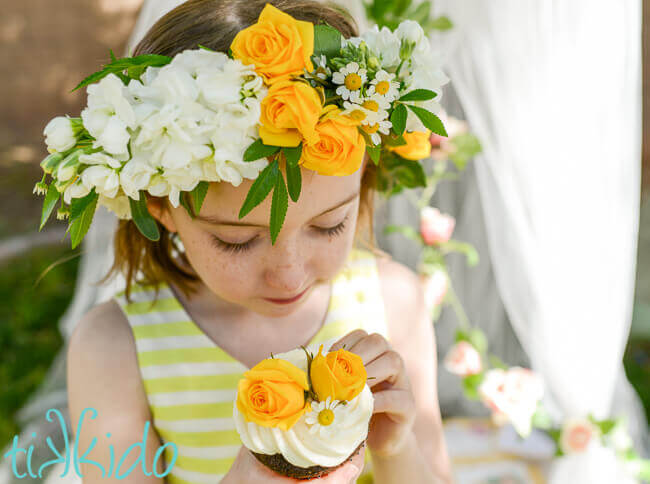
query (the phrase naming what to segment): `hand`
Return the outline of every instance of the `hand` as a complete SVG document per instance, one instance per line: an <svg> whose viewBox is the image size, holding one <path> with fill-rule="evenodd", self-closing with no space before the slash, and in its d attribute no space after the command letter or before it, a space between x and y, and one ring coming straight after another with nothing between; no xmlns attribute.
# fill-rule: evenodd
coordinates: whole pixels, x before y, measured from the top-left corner
<svg viewBox="0 0 650 484"><path fill-rule="evenodd" d="M304 482L300 480L279 475L258 461L246 447L242 445L236 458L230 470L221 482L224 484L256 484L260 483L279 484L284 484ZM320 484L354 484L363 469L365 453L365 443L352 458L352 459L322 478L313 479L308 481Z"/></svg>
<svg viewBox="0 0 650 484"><path fill-rule="evenodd" d="M389 457L397 454L404 448L412 434L414 422L416 418L416 407L415 400L406 371L403 359L391 347L384 337L377 333L368 334L363 330L356 330L349 333L332 345L329 351L335 351L343 348L358 355L362 358L368 377L367 383L373 393L374 399L373 415L371 419L367 443L371 451L379 457Z"/></svg>

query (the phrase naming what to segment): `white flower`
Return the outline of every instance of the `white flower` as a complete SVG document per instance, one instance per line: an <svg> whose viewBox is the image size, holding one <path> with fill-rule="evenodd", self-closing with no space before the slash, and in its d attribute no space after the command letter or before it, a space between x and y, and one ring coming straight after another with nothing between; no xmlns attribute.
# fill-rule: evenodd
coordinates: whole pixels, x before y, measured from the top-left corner
<svg viewBox="0 0 650 484"><path fill-rule="evenodd" d="M75 146L76 142L76 138L70 120L66 117L60 116L52 119L46 126L43 133L46 137L45 142L49 152L64 152Z"/></svg>
<svg viewBox="0 0 650 484"><path fill-rule="evenodd" d="M599 436L599 429L587 419L583 419L569 418L564 421L560 437L560 448L564 454L573 454L585 452L590 446L595 444Z"/></svg>
<svg viewBox="0 0 650 484"><path fill-rule="evenodd" d="M97 83L88 86L88 106L82 111L81 116L84 126L96 140L93 146L96 148L101 147L109 153L124 160L128 155L128 143L130 136L127 128L135 128L135 114L131 105L127 99L128 92L120 79L115 74L110 74Z"/></svg>
<svg viewBox="0 0 650 484"><path fill-rule="evenodd" d="M221 69L228 60L228 56L224 53L220 52L214 52L199 48L184 51L175 56L170 64L177 68L183 69L195 78L203 72L208 70Z"/></svg>
<svg viewBox="0 0 650 484"><path fill-rule="evenodd" d="M386 135L388 135L392 126L391 122L387 120L382 120L378 122L373 124L362 125L362 129L368 134L369 134L374 145L377 145L381 143L381 137L379 133Z"/></svg>
<svg viewBox="0 0 650 484"><path fill-rule="evenodd" d="M400 63L400 59L399 54L401 43L400 39L391 30L386 27L382 27L380 31L376 25L371 29L367 30L361 37L366 43L372 52L380 57L382 68L387 69L396 68Z"/></svg>
<svg viewBox="0 0 650 484"><path fill-rule="evenodd" d="M200 181L203 172L201 164L197 162L195 162L187 165L187 166L176 169L169 169L164 171L164 177L170 186L169 199L171 203L175 208L179 206L180 202L180 191L192 191Z"/></svg>
<svg viewBox="0 0 650 484"><path fill-rule="evenodd" d="M148 187L151 177L157 171L144 161L136 159L132 159L124 165L119 175L121 188L125 193L127 195L135 200L139 200L139 191Z"/></svg>
<svg viewBox="0 0 650 484"><path fill-rule="evenodd" d="M121 219L131 219L131 214L129 198L121 192L118 196L112 198L99 195L98 202L99 205L102 205L113 212Z"/></svg>
<svg viewBox="0 0 650 484"><path fill-rule="evenodd" d="M417 45L422 43L426 38L424 31L417 21L410 20L405 20L400 23L398 27L395 31L395 35L401 40Z"/></svg>
<svg viewBox="0 0 650 484"><path fill-rule="evenodd" d="M481 373L482 369L482 362L480 354L473 345L466 341L458 341L449 351L445 357L444 362L445 368L451 373L464 377Z"/></svg>
<svg viewBox="0 0 650 484"><path fill-rule="evenodd" d="M376 73L375 77L371 82L367 93L371 96L376 94L384 97L389 102L394 101L399 95L399 89L400 83L394 80L396 75L389 73L384 70L381 70Z"/></svg>
<svg viewBox="0 0 650 484"><path fill-rule="evenodd" d="M83 183L88 189L95 188L96 192L110 198L114 198L119 190L120 185L118 173L114 170L103 165L93 165L85 169L80 175Z"/></svg>
<svg viewBox="0 0 650 484"><path fill-rule="evenodd" d="M353 102L359 102L360 98L361 89L367 80L367 74L365 69L360 69L359 63L351 62L338 71L334 73L332 79L335 84L341 84L336 90L336 94L341 96L345 100L349 100Z"/></svg>
<svg viewBox="0 0 650 484"><path fill-rule="evenodd" d="M484 404L493 411L492 418L498 425L509 421L522 438L528 436L532 428L532 418L543 395L543 385L539 377L530 370L518 367L514 367L507 370L493 369L488 371L479 387L479 394Z"/></svg>
<svg viewBox="0 0 650 484"><path fill-rule="evenodd" d="M83 154L79 156L79 162L86 165L104 165L114 169L118 169L122 166L122 162L119 161L112 157L105 154L106 153L98 152L97 153L87 154Z"/></svg>
<svg viewBox="0 0 650 484"><path fill-rule="evenodd" d="M151 195L159 197L163 197L169 195L171 188L169 184L165 178L160 174L156 174L151 177L147 190Z"/></svg>
<svg viewBox="0 0 650 484"><path fill-rule="evenodd" d="M604 436L607 445L619 452L624 452L628 450L632 447L633 443L628 431L625 419L619 419L616 423L615 427L608 433Z"/></svg>
<svg viewBox="0 0 650 484"><path fill-rule="evenodd" d="M83 183L80 177L77 180L66 188L63 194L63 199L64 203L70 205L72 199L78 198L82 198L89 194L91 190Z"/></svg>
<svg viewBox="0 0 650 484"><path fill-rule="evenodd" d="M339 420L344 416L341 410L342 404L337 400L333 400L329 395L326 400L321 402L311 401L311 411L305 417L305 422L309 428L309 435L331 436L335 432L337 428L341 428Z"/></svg>
<svg viewBox="0 0 650 484"><path fill-rule="evenodd" d="M324 54L313 58L313 61L315 69L312 73L314 76L324 80L328 79L331 75L331 69L327 65L327 60Z"/></svg>

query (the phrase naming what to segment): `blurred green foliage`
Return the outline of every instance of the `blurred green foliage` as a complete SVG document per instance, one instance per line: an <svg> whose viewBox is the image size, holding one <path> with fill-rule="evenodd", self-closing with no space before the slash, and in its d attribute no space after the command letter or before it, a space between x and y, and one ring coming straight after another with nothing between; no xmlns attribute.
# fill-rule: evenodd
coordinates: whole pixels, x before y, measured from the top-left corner
<svg viewBox="0 0 650 484"><path fill-rule="evenodd" d="M38 387L63 343L58 327L59 320L72 298L78 266L79 256L54 266L35 286L36 281L50 265L74 254L70 249L46 247L33 250L19 257L0 262L0 445L4 447L20 430L15 421L15 414L24 404L32 392Z"/></svg>
<svg viewBox="0 0 650 484"><path fill-rule="evenodd" d="M436 30L443 31L451 29L453 25L450 19L445 16L432 17L432 1L428 0L420 2L413 2L413 0L371 0L369 1L364 1L364 5L367 17L370 21L378 25L380 28L385 26L393 30L404 20L412 20L418 22L426 33Z"/></svg>

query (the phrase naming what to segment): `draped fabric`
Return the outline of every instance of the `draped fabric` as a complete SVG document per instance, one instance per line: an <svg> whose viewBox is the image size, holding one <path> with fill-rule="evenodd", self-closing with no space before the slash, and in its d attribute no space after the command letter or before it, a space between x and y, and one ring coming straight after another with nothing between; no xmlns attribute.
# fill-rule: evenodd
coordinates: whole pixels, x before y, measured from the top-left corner
<svg viewBox="0 0 650 484"><path fill-rule="evenodd" d="M631 322L639 212L641 128L641 4L639 0L604 1L518 0L443 0L436 5L456 23L451 34L439 37L447 56L446 68L469 122L482 144L484 152L474 161L489 249L498 290L514 329L535 370L543 375L547 390L547 404L555 418L592 415L602 418L610 415L613 406L621 408L614 398L617 386L626 392L620 398L629 401L629 387L622 371L622 357ZM624 411L639 439L646 426L635 402ZM556 467L570 468L567 458ZM607 459L594 459L606 465Z"/></svg>

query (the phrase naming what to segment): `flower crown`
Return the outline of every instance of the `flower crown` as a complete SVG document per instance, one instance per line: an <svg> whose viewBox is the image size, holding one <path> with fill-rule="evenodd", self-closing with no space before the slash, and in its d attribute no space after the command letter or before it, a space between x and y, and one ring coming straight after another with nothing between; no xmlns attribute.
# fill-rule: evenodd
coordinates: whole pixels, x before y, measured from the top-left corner
<svg viewBox="0 0 650 484"><path fill-rule="evenodd" d="M375 28L358 37L346 39L332 26L299 21L267 3L256 23L236 34L228 55L199 46L171 57L151 54L117 59L111 51L111 63L82 81L74 90L87 86L88 101L79 118L55 117L44 129L49 155L41 164L45 175L33 190L45 196L40 226L41 230L60 199L57 219L68 218L73 249L88 232L97 204L103 205L123 219L132 219L142 234L151 240L159 240L159 228L147 209L145 193L159 197L167 196L174 207L183 206L193 218L199 212L210 182L226 181L237 187L244 178L254 180L238 215L241 219L272 193L270 231L273 244L283 224L290 198L296 203L301 193L301 166L323 175L348 176L360 168L366 151L378 168L378 189L389 196L404 189L425 185L425 175L418 160L430 156L429 133L447 136L443 124L436 115L441 86L448 80L431 57L429 42L417 22L403 21L395 31ZM285 163L286 181L279 167Z"/></svg>

